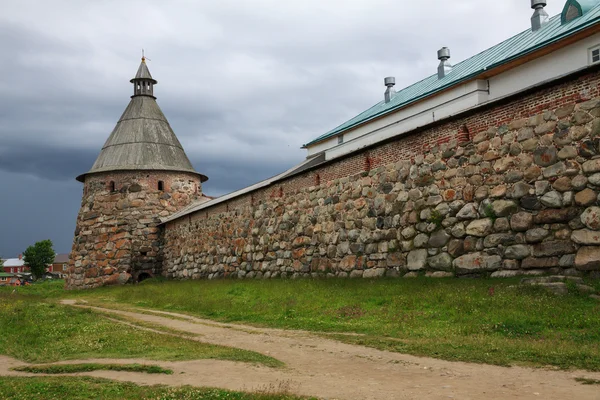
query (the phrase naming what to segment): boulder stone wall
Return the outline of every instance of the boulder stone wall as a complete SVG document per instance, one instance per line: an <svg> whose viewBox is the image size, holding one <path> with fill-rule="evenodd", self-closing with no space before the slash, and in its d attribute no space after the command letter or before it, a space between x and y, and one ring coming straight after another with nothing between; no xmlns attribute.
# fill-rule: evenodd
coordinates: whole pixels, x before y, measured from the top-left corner
<svg viewBox="0 0 600 400"><path fill-rule="evenodd" d="M557 274L570 275L598 274L600 270L600 74L593 72L506 101L421 131L403 135L394 140L363 151L167 223L164 228L164 249L163 274L169 278L186 279L303 277L312 276L345 277L415 276L422 274L434 277L459 276L509 277L523 275Z"/></svg>
<svg viewBox="0 0 600 400"><path fill-rule="evenodd" d="M198 176L192 174L163 171L112 171L114 172L92 174L85 177L84 190L81 207L77 219L75 235L69 262L69 272L66 282L66 289L82 289L114 284L122 284L132 280L137 280L142 273L150 276L161 274L162 260L162 243L159 226L161 217L166 217L180 210L201 196L201 186Z"/></svg>

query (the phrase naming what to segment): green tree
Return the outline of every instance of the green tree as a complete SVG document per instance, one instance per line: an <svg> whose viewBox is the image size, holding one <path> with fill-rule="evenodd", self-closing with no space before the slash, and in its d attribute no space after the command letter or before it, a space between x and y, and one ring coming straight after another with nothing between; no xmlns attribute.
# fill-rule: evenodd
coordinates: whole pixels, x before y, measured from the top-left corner
<svg viewBox="0 0 600 400"><path fill-rule="evenodd" d="M53 244L51 240L44 240L37 242L32 246L29 246L23 253L25 264L29 266L34 277L36 279L40 278L44 273L48 265L53 263L55 257L55 253L53 249Z"/></svg>

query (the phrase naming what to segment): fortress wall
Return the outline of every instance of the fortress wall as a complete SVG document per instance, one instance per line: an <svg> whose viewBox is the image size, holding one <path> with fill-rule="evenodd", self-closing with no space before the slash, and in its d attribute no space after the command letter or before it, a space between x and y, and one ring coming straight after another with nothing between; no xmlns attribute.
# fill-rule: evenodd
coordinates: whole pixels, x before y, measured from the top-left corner
<svg viewBox="0 0 600 400"><path fill-rule="evenodd" d="M163 275L178 279L210 279L226 277L259 278L317 276L355 277L402 276L506 276L552 274L577 275L600 272L600 212L598 197L600 189L600 73L595 71L569 78L521 96L400 137L215 206L167 223L164 227L164 250Z"/></svg>
<svg viewBox="0 0 600 400"><path fill-rule="evenodd" d="M75 237L69 261L69 273L66 284L67 289L90 288L136 280L141 273L153 275L161 272L162 258L162 244L159 227L160 217L166 217L180 210L201 196L201 188L198 176L193 174L162 171L115 171L106 173L97 173L86 176L81 208L77 218ZM159 180L164 184L163 190L158 189ZM114 191L110 185L114 181Z"/></svg>

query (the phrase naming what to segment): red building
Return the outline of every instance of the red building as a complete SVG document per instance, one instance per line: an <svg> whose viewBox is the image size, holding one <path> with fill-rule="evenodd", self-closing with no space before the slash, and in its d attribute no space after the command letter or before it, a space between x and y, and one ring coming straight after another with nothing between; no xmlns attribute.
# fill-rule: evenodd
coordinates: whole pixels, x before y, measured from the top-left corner
<svg viewBox="0 0 600 400"><path fill-rule="evenodd" d="M54 262L48 267L47 271L60 277L64 277L67 272L69 258L69 254L56 254L55 257Z"/></svg>
<svg viewBox="0 0 600 400"><path fill-rule="evenodd" d="M19 254L18 258L10 258L3 261L4 272L9 273L15 274L20 273L29 272L29 267L25 263L21 254Z"/></svg>
<svg viewBox="0 0 600 400"><path fill-rule="evenodd" d="M0 286L20 286L21 282L17 275L2 272L1 274L0 272Z"/></svg>

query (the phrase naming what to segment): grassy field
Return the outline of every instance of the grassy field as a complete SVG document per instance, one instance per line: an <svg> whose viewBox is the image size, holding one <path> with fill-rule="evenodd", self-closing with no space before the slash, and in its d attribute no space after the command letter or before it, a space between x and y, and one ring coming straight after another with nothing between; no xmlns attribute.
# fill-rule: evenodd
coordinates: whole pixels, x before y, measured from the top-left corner
<svg viewBox="0 0 600 400"><path fill-rule="evenodd" d="M33 365L13 368L12 370L24 372L44 374L61 374L87 372L102 370L134 372L139 372L151 374L173 374L172 370L163 368L159 366L155 365L129 364L109 364L87 363L81 364L59 364Z"/></svg>
<svg viewBox="0 0 600 400"><path fill-rule="evenodd" d="M163 400L300 400L300 397L282 394L275 394L245 393L214 389L183 387L172 388L163 386L138 386L134 384L116 382L102 379L71 377L67 379L63 377L29 377L19 378L0 377L0 394L3 400L61 400L67 398L73 400Z"/></svg>
<svg viewBox="0 0 600 400"><path fill-rule="evenodd" d="M389 350L447 359L505 365L549 365L561 368L578 368L600 371L600 303L576 291L564 296L555 296L539 288L518 286L518 280L467 280L449 279L437 280L424 278L412 280L313 280L225 281L145 282L139 285L54 294L51 290L49 296L65 296L110 304L122 304L184 313L222 321L335 333L351 332L365 334L360 337L336 335L337 339ZM590 283L600 289L599 282Z"/></svg>
<svg viewBox="0 0 600 400"><path fill-rule="evenodd" d="M282 363L270 357L254 352L228 347L205 344L192 340L139 329L106 319L89 310L60 305L53 301L41 299L41 295L8 293L0 293L0 353L28 362L43 363L74 359L99 358L140 358L161 360L219 359L258 363L273 367L280 367ZM24 288L31 292L48 290L53 292L57 284L47 285L32 285L34 289Z"/></svg>

